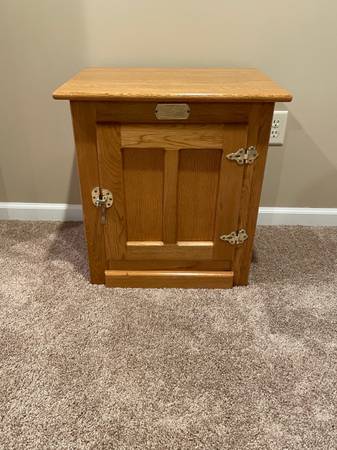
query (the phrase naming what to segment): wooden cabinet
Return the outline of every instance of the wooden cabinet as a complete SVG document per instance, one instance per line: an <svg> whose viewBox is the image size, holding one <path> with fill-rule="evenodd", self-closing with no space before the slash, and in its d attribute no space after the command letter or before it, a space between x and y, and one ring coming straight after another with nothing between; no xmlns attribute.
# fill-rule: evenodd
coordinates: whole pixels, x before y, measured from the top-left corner
<svg viewBox="0 0 337 450"><path fill-rule="evenodd" d="M139 287L214 287L221 288L247 284L260 195L274 105L275 101L290 101L292 96L255 69L102 69L85 69L55 91L54 98L70 99L78 161L91 277L92 283L104 283L108 286Z"/></svg>

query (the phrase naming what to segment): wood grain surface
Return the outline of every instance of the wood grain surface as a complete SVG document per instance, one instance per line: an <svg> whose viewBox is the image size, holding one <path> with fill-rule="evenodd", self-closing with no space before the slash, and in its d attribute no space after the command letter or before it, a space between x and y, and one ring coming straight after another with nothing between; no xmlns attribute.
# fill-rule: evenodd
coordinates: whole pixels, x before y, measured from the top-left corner
<svg viewBox="0 0 337 450"><path fill-rule="evenodd" d="M141 260L141 259L168 260L188 260L192 259L199 260L211 260L213 257L213 242L209 241L202 242L198 241L182 242L178 242L174 244L165 244L161 241L155 242L127 242L126 258L130 260L136 259Z"/></svg>
<svg viewBox="0 0 337 450"><path fill-rule="evenodd" d="M269 137L274 108L274 104L260 104L253 107L249 118L248 131L247 146L255 145L259 156L252 165L246 165L244 172L244 177L241 192L238 229L244 228L248 234L248 238L243 245L239 245L236 249L233 262L234 278L234 285L244 285L248 284L249 271L252 259L253 245L256 227L258 211L263 180L263 176L267 157Z"/></svg>
<svg viewBox="0 0 337 450"><path fill-rule="evenodd" d="M202 102L207 101L236 102L259 101L264 102L291 101L291 94L258 70L251 68L246 69L224 68L88 68L83 70L53 92L54 99L91 100L114 100L127 101L134 100L149 101L153 100Z"/></svg>
<svg viewBox="0 0 337 450"><path fill-rule="evenodd" d="M239 165L234 161L228 159L227 155L238 150L240 148L245 148L247 141L247 125L239 124L226 124L224 127L223 142L223 150L219 175L219 184L218 189L217 204L214 208L216 214L214 234L214 251L213 255L214 259L227 259L232 260L234 256L235 247L221 240L220 236L231 233L233 231L237 231L240 207L241 193L244 170L244 165Z"/></svg>
<svg viewBox="0 0 337 450"><path fill-rule="evenodd" d="M125 204L127 223L127 236L128 240L133 241L141 240L148 241L162 240L163 200L164 166L164 151L161 149L123 149L123 170L124 182Z"/></svg>
<svg viewBox="0 0 337 450"><path fill-rule="evenodd" d="M129 287L160 288L164 287L187 288L231 288L233 285L233 272L229 271L162 271L156 270L150 271L112 270L105 270L105 282L108 287Z"/></svg>
<svg viewBox="0 0 337 450"><path fill-rule="evenodd" d="M223 133L223 126L220 134L221 142L218 149L185 149L180 151L180 158L178 182L177 217L177 238L181 241L192 240L190 241L210 240L214 240L214 223L216 211L216 206L221 157L222 155Z"/></svg>
<svg viewBox="0 0 337 450"><path fill-rule="evenodd" d="M121 146L124 148L146 148L150 147L157 148L164 148L168 150L176 150L190 148L194 149L221 148L223 143L223 125L215 124L201 124L197 125L189 124L165 124L159 123L155 125L138 124L130 125L122 125L121 130Z"/></svg>
<svg viewBox="0 0 337 450"><path fill-rule="evenodd" d="M183 120L158 120L155 113L158 103L154 101L145 102L140 100L127 102L115 101L89 101L95 106L97 121L100 122L136 123L193 123L204 123L209 124L222 123L247 123L252 103L237 103L233 102L219 103L213 102L189 103L190 109L190 114L188 118Z"/></svg>
<svg viewBox="0 0 337 450"><path fill-rule="evenodd" d="M126 220L124 200L122 158L120 150L120 129L119 125L113 124L97 124L97 152L99 164L100 186L111 191L113 195L113 204L106 212L106 223L103 227L105 240L106 252L106 258L116 260L122 259L125 255L126 235Z"/></svg>
<svg viewBox="0 0 337 450"><path fill-rule="evenodd" d="M92 202L91 193L93 188L100 185L99 167L98 160L96 142L96 125L95 108L90 103L76 102L71 102L71 109L77 156L77 161L80 178L81 193L87 246L90 272L90 279L92 283L99 284L104 283L104 271L106 267L106 255L104 237L104 228L100 220L100 209L95 207Z"/></svg>
<svg viewBox="0 0 337 450"><path fill-rule="evenodd" d="M275 101L290 101L292 96L256 69L86 69L55 92L54 97L71 99L74 130L78 158L89 258L91 281L109 286L148 287L216 287L223 288L247 284L273 110ZM157 119L155 114L156 102L176 102L184 100L190 102L190 115L185 122L171 119L163 121ZM102 185L113 193L114 203L108 211L105 226L100 222L100 208L96 208L91 201L91 188ZM250 165L240 165L227 158L228 154L250 146L256 147L259 157ZM242 229L247 231L248 239L238 247L219 239L221 235Z"/></svg>

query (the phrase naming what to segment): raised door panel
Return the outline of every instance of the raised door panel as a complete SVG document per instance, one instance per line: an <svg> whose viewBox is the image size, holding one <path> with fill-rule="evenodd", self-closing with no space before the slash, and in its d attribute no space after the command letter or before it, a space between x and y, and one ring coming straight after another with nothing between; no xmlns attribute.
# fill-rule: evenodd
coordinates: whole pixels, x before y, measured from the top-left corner
<svg viewBox="0 0 337 450"><path fill-rule="evenodd" d="M219 178L222 152L221 148L217 149L184 149L180 150L177 195L178 199L177 204L177 237L178 241L213 241L214 237L214 229Z"/></svg>
<svg viewBox="0 0 337 450"><path fill-rule="evenodd" d="M124 184L124 197L126 214L127 232L127 241L161 241L163 238L162 223L163 215L163 192L164 170L164 151L160 149L125 149L122 151Z"/></svg>

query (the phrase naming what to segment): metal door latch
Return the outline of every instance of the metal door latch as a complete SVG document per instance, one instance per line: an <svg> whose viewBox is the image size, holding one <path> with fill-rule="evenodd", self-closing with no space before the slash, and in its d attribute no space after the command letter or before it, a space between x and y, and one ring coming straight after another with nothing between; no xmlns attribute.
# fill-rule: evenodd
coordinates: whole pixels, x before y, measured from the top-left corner
<svg viewBox="0 0 337 450"><path fill-rule="evenodd" d="M240 165L247 164L252 164L259 155L255 147L251 146L246 149L242 148L235 152L230 154L226 155L227 159L232 160L236 162Z"/></svg>
<svg viewBox="0 0 337 450"><path fill-rule="evenodd" d="M101 208L101 223L104 224L106 223L106 209L111 207L113 203L113 196L112 192L104 188L96 187L92 190L91 196L92 194L92 201L95 206Z"/></svg>
<svg viewBox="0 0 337 450"><path fill-rule="evenodd" d="M220 236L220 239L229 243L232 245L237 245L241 244L246 240L248 239L248 235L246 231L247 230L242 229L237 232L234 231L227 235L224 235Z"/></svg>

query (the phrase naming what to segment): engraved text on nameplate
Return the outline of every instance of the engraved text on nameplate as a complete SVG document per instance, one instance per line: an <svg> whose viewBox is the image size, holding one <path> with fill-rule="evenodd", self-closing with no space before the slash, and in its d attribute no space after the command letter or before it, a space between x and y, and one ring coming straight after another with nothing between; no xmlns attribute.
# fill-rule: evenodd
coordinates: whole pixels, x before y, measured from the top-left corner
<svg viewBox="0 0 337 450"><path fill-rule="evenodd" d="M174 120L181 119L179 120L188 119L190 112L190 108L188 104L184 103L165 103L167 104L161 103L163 104L157 104L155 112L156 118L160 120Z"/></svg>

